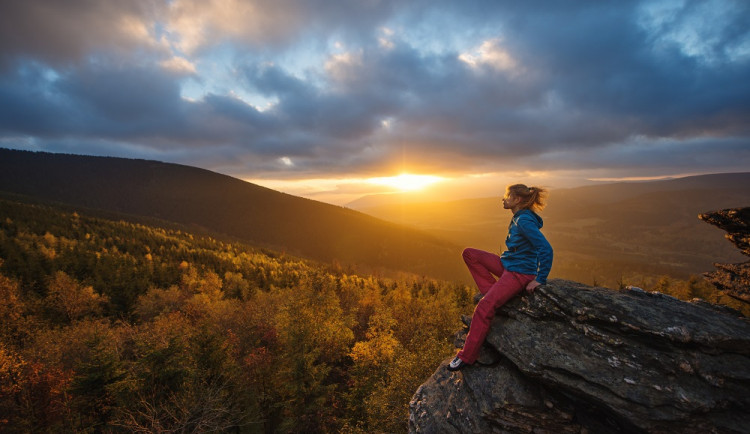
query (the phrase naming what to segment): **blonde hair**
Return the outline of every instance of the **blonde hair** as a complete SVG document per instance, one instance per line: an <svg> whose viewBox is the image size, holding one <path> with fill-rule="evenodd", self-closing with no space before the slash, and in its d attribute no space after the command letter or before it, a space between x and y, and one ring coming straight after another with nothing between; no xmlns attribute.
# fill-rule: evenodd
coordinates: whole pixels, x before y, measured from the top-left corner
<svg viewBox="0 0 750 434"><path fill-rule="evenodd" d="M506 195L511 195L521 198L521 202L519 204L520 209L529 209L535 212L541 211L546 205L546 200L548 193L545 188L537 187L533 186L529 187L523 184L514 184L506 187Z"/></svg>

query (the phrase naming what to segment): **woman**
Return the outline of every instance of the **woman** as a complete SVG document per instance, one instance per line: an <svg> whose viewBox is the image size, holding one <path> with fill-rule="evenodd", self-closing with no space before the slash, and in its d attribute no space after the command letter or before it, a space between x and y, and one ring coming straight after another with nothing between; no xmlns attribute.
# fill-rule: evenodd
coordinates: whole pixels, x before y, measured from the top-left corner
<svg viewBox="0 0 750 434"><path fill-rule="evenodd" d="M474 311L469 331L463 348L447 367L451 371L456 371L475 362L497 309L525 288L530 294L539 286L545 284L552 265L553 251L550 245L540 230L543 224L542 218L536 213L545 207L546 190L538 187L528 187L522 184L515 184L507 187L503 201L503 207L512 211L513 215L505 242L507 249L501 256L469 247L463 251L463 257L483 297L478 303Z"/></svg>

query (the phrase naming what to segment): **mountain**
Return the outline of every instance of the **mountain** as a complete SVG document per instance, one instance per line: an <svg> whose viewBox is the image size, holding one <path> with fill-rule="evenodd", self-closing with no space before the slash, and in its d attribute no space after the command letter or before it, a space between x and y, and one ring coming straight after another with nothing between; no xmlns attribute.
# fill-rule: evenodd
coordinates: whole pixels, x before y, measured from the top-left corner
<svg viewBox="0 0 750 434"><path fill-rule="evenodd" d="M0 149L0 192L118 214L127 219L151 218L175 223L196 230L325 262L335 261L367 271L402 271L450 280L465 280L467 275L460 260L460 249L455 245L418 230L378 219L356 211L289 195L203 169L154 161L47 153Z"/></svg>
<svg viewBox="0 0 750 434"><path fill-rule="evenodd" d="M750 172L695 176L663 181L619 183L551 190L547 207L541 214L545 222L543 230L556 251L552 276L586 282L593 281L613 286L624 277L635 280L663 275L681 278L711 270L714 261L733 262L741 260L741 255L727 242L716 236L717 230L700 222L698 215L709 210L739 207L750 204ZM402 203L360 209L371 215L424 230L458 244L493 251L502 251L510 214L502 208L499 197L429 203Z"/></svg>

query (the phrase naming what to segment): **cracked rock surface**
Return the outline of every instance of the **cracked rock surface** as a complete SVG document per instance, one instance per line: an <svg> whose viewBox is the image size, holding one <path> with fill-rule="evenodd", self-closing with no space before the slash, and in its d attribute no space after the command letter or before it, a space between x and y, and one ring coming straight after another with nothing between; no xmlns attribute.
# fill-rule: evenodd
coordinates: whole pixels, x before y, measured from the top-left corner
<svg viewBox="0 0 750 434"><path fill-rule="evenodd" d="M488 363L473 365L453 373L446 370L447 359L418 390L411 401L409 426L412 433L554 433L598 433L641 432L699 433L750 432L750 321L732 310L702 302L683 302L666 295L634 289L621 291L587 286L576 282L553 279L530 295L515 298L499 310L486 340ZM457 344L461 343L466 330L458 333Z"/></svg>

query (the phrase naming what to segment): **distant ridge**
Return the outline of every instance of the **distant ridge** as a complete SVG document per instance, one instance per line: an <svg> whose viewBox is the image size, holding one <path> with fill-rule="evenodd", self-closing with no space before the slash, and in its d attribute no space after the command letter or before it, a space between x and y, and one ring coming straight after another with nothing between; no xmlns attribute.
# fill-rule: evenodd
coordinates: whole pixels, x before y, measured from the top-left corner
<svg viewBox="0 0 750 434"><path fill-rule="evenodd" d="M593 202L613 202L656 191L673 191L689 189L724 188L731 186L738 188L750 185L750 172L735 172L698 175L651 180L600 182L594 184L567 188L552 189L552 193L556 196L561 193L566 195L571 194L577 197L587 197ZM498 196L487 197L481 196L464 199L443 200L428 197L424 199L424 194L406 193L380 194L367 195L347 203L345 207L378 215L379 208L391 211L388 207L399 206L428 206L432 204L456 204L460 206L468 202L486 200L495 200ZM498 195L502 195L504 186L499 186Z"/></svg>
<svg viewBox="0 0 750 434"><path fill-rule="evenodd" d="M335 261L372 270L404 271L443 279L466 280L457 246L417 230L381 220L356 211L282 193L228 176L198 168L155 161L0 149L0 192L29 196L36 199L133 216L153 218L172 222L240 240L255 245L325 262Z"/></svg>
<svg viewBox="0 0 750 434"><path fill-rule="evenodd" d="M697 219L699 214L712 210L750 206L750 173L719 173L664 180L636 182L621 182L551 190L547 207L540 213L545 221L543 231L556 251L551 275L568 279L615 286L620 278L629 277L640 284L642 277L648 279L663 275L687 279L690 275L711 271L715 261L730 263L741 259L741 255L713 228ZM502 250L509 216L502 208L499 196L438 202L412 203L402 201L359 209L371 215L424 230L453 242L496 252Z"/></svg>

